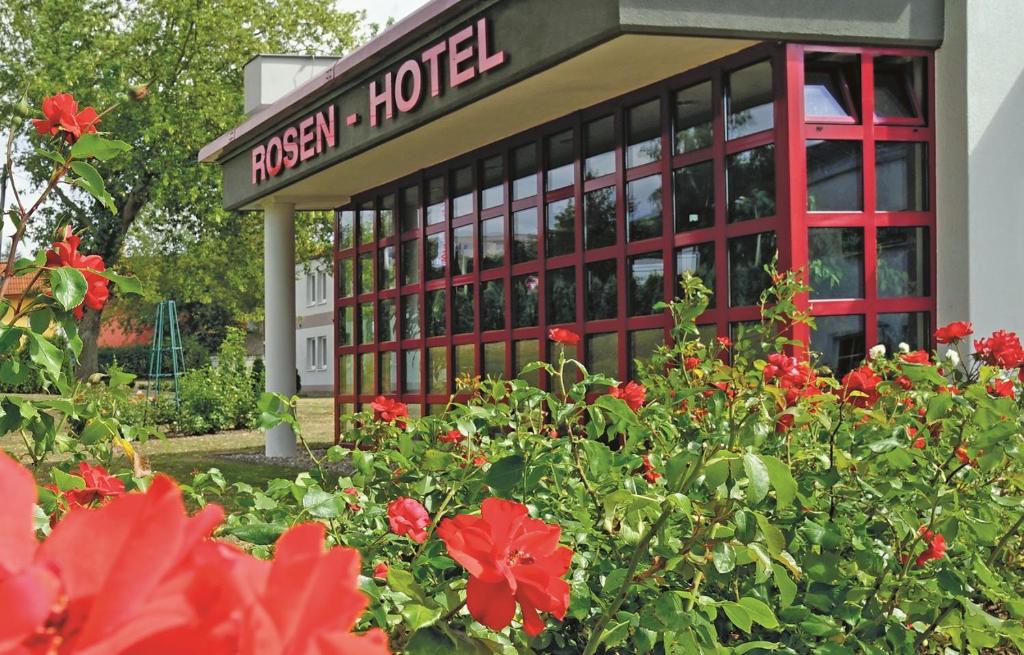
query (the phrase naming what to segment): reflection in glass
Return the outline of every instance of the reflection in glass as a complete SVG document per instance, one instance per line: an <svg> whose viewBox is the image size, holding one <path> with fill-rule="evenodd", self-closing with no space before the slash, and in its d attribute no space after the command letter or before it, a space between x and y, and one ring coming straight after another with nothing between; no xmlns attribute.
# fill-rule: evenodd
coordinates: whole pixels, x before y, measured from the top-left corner
<svg viewBox="0 0 1024 655"><path fill-rule="evenodd" d="M473 236L474 226L471 224L452 229L452 275L454 276L472 273L474 269L474 251Z"/></svg>
<svg viewBox="0 0 1024 655"><path fill-rule="evenodd" d="M420 282L420 243L418 239L402 242L401 248L402 266L402 281L403 285L414 284Z"/></svg>
<svg viewBox="0 0 1024 655"><path fill-rule="evenodd" d="M764 61L733 72L728 76L727 107L727 139L733 139L772 128L774 123L772 68L770 61Z"/></svg>
<svg viewBox="0 0 1024 655"><path fill-rule="evenodd" d="M483 375L495 378L505 378L505 364L506 350L504 341L488 342L483 344Z"/></svg>
<svg viewBox="0 0 1024 655"><path fill-rule="evenodd" d="M615 259L586 264L586 275L586 320L597 320L618 318L618 305L617 264Z"/></svg>
<svg viewBox="0 0 1024 655"><path fill-rule="evenodd" d="M538 324L539 279L536 274L528 274L512 278L513 302L513 328L532 327Z"/></svg>
<svg viewBox="0 0 1024 655"><path fill-rule="evenodd" d="M427 292L425 296L426 308L426 337L444 336L446 332L445 309L446 289L438 290Z"/></svg>
<svg viewBox="0 0 1024 655"><path fill-rule="evenodd" d="M626 111L627 127L626 167L631 168L657 161L661 158L661 118L660 99L656 99L630 108Z"/></svg>
<svg viewBox="0 0 1024 655"><path fill-rule="evenodd" d="M473 377L476 371L475 362L475 344L461 344L454 347L455 353L455 369L454 373L456 378L466 376Z"/></svg>
<svg viewBox="0 0 1024 655"><path fill-rule="evenodd" d="M861 211L863 207L862 196L863 181L861 141L838 141L808 140L806 146L807 178L807 207L809 211Z"/></svg>
<svg viewBox="0 0 1024 655"><path fill-rule="evenodd" d="M397 364L397 352L393 351L384 351L380 353L379 361L380 393L389 395L398 393Z"/></svg>
<svg viewBox="0 0 1024 655"><path fill-rule="evenodd" d="M481 269L485 270L504 266L505 240L505 220L503 216L493 218L481 221L480 235L481 247Z"/></svg>
<svg viewBox="0 0 1024 655"><path fill-rule="evenodd" d="M426 217L426 225L432 225L445 221L445 207L444 178L439 176L432 179L427 182L426 202L427 204L425 211Z"/></svg>
<svg viewBox="0 0 1024 655"><path fill-rule="evenodd" d="M353 259L349 258L338 260L338 298L344 298L351 297L354 292Z"/></svg>
<svg viewBox="0 0 1024 655"><path fill-rule="evenodd" d="M711 82L707 81L679 91L675 94L674 113L675 153L680 154L710 147L712 143L712 99Z"/></svg>
<svg viewBox="0 0 1024 655"><path fill-rule="evenodd" d="M865 324L864 317L860 315L845 315L841 316L815 316L816 327L811 330L810 345L813 351L821 353L820 363L831 369L838 378L861 364L866 354L865 343Z"/></svg>
<svg viewBox="0 0 1024 655"><path fill-rule="evenodd" d="M375 335L374 329L375 317L374 306L372 302L359 305L360 317L360 344L367 344L374 343Z"/></svg>
<svg viewBox="0 0 1024 655"><path fill-rule="evenodd" d="M588 371L592 374L603 374L615 378L619 377L618 354L619 339L617 333L590 334L586 338L586 364Z"/></svg>
<svg viewBox="0 0 1024 655"><path fill-rule="evenodd" d="M714 224L714 206L713 163L709 160L678 169L673 172L674 192L674 216L676 233L710 227Z"/></svg>
<svg viewBox="0 0 1024 655"><path fill-rule="evenodd" d="M918 119L924 121L923 101L925 96L925 57L877 56L874 60L874 79L875 113L876 117L885 118Z"/></svg>
<svg viewBox="0 0 1024 655"><path fill-rule="evenodd" d="M504 285L503 278L481 282L481 327L482 331L495 330L505 329L505 308Z"/></svg>
<svg viewBox="0 0 1024 655"><path fill-rule="evenodd" d="M519 374L527 364L540 360L539 341L534 339L517 341L513 343L514 368L518 378L526 381L533 386L539 386L540 374L539 370L535 370L525 374Z"/></svg>
<svg viewBox="0 0 1024 655"><path fill-rule="evenodd" d="M616 241L616 187L611 186L584 193L584 249L592 249L614 245Z"/></svg>
<svg viewBox="0 0 1024 655"><path fill-rule="evenodd" d="M378 260L379 266L378 275L379 289L383 290L395 288L397 280L396 273L397 263L395 257L395 246L389 246L378 249Z"/></svg>
<svg viewBox="0 0 1024 655"><path fill-rule="evenodd" d="M922 142L889 142L877 141L875 145L876 149L876 210L881 211L927 211L929 207L928 188L928 160L927 144Z"/></svg>
<svg viewBox="0 0 1024 655"><path fill-rule="evenodd" d="M629 334L629 354L628 358L629 366L629 377L634 380L638 375L637 359L646 364L653 354L657 347L664 344L664 331L660 329L633 330Z"/></svg>
<svg viewBox="0 0 1024 655"><path fill-rule="evenodd" d="M394 341L397 336L397 319L395 303L395 299L380 299L378 302L378 311L379 319L377 327L378 333L378 341L383 342Z"/></svg>
<svg viewBox="0 0 1024 655"><path fill-rule="evenodd" d="M359 295L373 292L374 278L374 257L372 251L359 255Z"/></svg>
<svg viewBox="0 0 1024 655"><path fill-rule="evenodd" d="M929 242L928 229L923 227L879 227L876 232L877 248L877 290L880 297L923 296L929 294Z"/></svg>
<svg viewBox="0 0 1024 655"><path fill-rule="evenodd" d="M661 236L662 232L662 202L661 175L653 175L628 182L626 186L626 219L627 241L634 241Z"/></svg>
<svg viewBox="0 0 1024 655"><path fill-rule="evenodd" d="M570 267L548 270L546 274L546 296L547 308L546 323L551 324L570 323L576 321L576 292L575 267Z"/></svg>
<svg viewBox="0 0 1024 655"><path fill-rule="evenodd" d="M447 348L443 346L434 347L428 348L428 393L433 394L449 394L448 376Z"/></svg>
<svg viewBox="0 0 1024 655"><path fill-rule="evenodd" d="M351 354L344 354L339 356L339 384L338 391L339 395L350 395L355 393L354 378L354 363L355 357Z"/></svg>
<svg viewBox="0 0 1024 655"><path fill-rule="evenodd" d="M421 337L420 316L420 298L419 294L413 294L402 296L402 339L417 339Z"/></svg>
<svg viewBox="0 0 1024 655"><path fill-rule="evenodd" d="M417 349L404 351L403 390L405 393L418 394L422 392L422 370L421 368L422 350Z"/></svg>
<svg viewBox="0 0 1024 655"><path fill-rule="evenodd" d="M426 236L426 280L439 279L445 277L445 273L447 256L445 245L445 232L440 232Z"/></svg>
<svg viewBox="0 0 1024 655"><path fill-rule="evenodd" d="M456 170L452 174L452 185L451 189L452 203L452 217L455 218L471 214L473 210L473 176L471 167L467 166Z"/></svg>
<svg viewBox="0 0 1024 655"><path fill-rule="evenodd" d="M338 250L350 249L354 244L355 211L351 210L343 210L338 213Z"/></svg>
<svg viewBox="0 0 1024 655"><path fill-rule="evenodd" d="M503 163L500 154L484 160L481 164L481 190L480 195L481 209L488 209L501 205L504 201Z"/></svg>
<svg viewBox="0 0 1024 655"><path fill-rule="evenodd" d="M512 260L514 264L535 260L538 255L539 230L537 209L533 207L513 213L513 245Z"/></svg>
<svg viewBox="0 0 1024 655"><path fill-rule="evenodd" d="M453 334L460 334L474 331L474 303L473 284L469 284L452 288L452 330Z"/></svg>
<svg viewBox="0 0 1024 655"><path fill-rule="evenodd" d="M844 299L864 297L864 236L862 228L809 228L808 233L809 261L811 293L811 299Z"/></svg>
<svg viewBox="0 0 1024 655"><path fill-rule="evenodd" d="M589 123L585 126L584 155L584 178L588 180L610 174L616 170L615 159L615 144L614 117L610 115Z"/></svg>
<svg viewBox="0 0 1024 655"><path fill-rule="evenodd" d="M699 278L705 286L712 291L709 301L709 308L715 307L716 296L715 291L716 280L715 263L715 244L710 242L686 246L676 249L676 273L681 276L684 272L688 272Z"/></svg>
<svg viewBox="0 0 1024 655"><path fill-rule="evenodd" d="M728 240L730 305L734 307L743 306L758 305L761 293L771 285L770 275L763 269L776 256L776 237L774 232L765 232Z"/></svg>
<svg viewBox="0 0 1024 655"><path fill-rule="evenodd" d="M809 119L820 118L836 119L841 118L856 119L860 102L859 83L859 56L852 54L820 52L810 52L805 55L805 73L804 92L805 114Z"/></svg>
<svg viewBox="0 0 1024 655"><path fill-rule="evenodd" d="M775 215L776 210L775 199L775 165L773 144L733 154L727 158L727 184L729 221L740 221Z"/></svg>
<svg viewBox="0 0 1024 655"><path fill-rule="evenodd" d="M512 182L512 200L519 200L537 195L537 160L536 145L532 143L516 149L511 152Z"/></svg>
<svg viewBox="0 0 1024 655"><path fill-rule="evenodd" d="M360 245L373 242L374 234L375 213L372 204L364 204L358 213L359 221L358 220L359 240Z"/></svg>
<svg viewBox="0 0 1024 655"><path fill-rule="evenodd" d="M360 367L359 373L360 377L359 386L360 394L369 395L375 395L377 392L376 387L375 368L376 358L374 353L362 353L359 355Z"/></svg>
<svg viewBox="0 0 1024 655"><path fill-rule="evenodd" d="M394 194L390 194L381 198L378 215L378 228L377 239L383 239L394 236L395 230L394 214L395 198Z"/></svg>
<svg viewBox="0 0 1024 655"><path fill-rule="evenodd" d="M880 313L877 320L878 334L878 343L885 345L889 353L897 352L900 343L907 343L912 350L929 349L931 336L930 317L927 312L907 312L905 313Z"/></svg>
<svg viewBox="0 0 1024 655"><path fill-rule="evenodd" d="M545 249L545 257L553 257L574 252L575 242L574 213L574 198L567 198L547 204L546 212Z"/></svg>
<svg viewBox="0 0 1024 655"><path fill-rule="evenodd" d="M418 229L420 225L418 213L419 209L419 187L415 185L404 188L400 193L400 197L399 218L402 232Z"/></svg>
<svg viewBox="0 0 1024 655"><path fill-rule="evenodd" d="M573 157L573 134L572 129L547 137L548 166L546 180L546 190L552 190L570 186L574 183Z"/></svg>
<svg viewBox="0 0 1024 655"><path fill-rule="evenodd" d="M353 306L346 306L338 309L338 347L353 346L355 338L354 311Z"/></svg>
<svg viewBox="0 0 1024 655"><path fill-rule="evenodd" d="M629 316L635 316L646 315L655 313L654 305L664 299L664 267L661 252L629 257L630 274L628 294Z"/></svg>

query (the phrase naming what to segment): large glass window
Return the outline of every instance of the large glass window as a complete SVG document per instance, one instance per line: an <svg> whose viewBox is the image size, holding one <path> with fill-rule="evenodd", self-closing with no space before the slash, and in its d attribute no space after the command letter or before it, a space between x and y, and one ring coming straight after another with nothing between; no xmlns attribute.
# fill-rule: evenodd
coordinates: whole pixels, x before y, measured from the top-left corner
<svg viewBox="0 0 1024 655"><path fill-rule="evenodd" d="M412 350L405 350L403 354L404 359L403 364L403 390L407 393L418 394L422 392L422 350L418 349Z"/></svg>
<svg viewBox="0 0 1024 655"><path fill-rule="evenodd" d="M359 237L358 241L360 245L371 243L374 239L374 229L376 213L373 209L372 204L364 204L359 211L358 231Z"/></svg>
<svg viewBox="0 0 1024 655"><path fill-rule="evenodd" d="M474 247L473 238L474 226L470 224L452 229L452 275L454 276L472 273L474 269Z"/></svg>
<svg viewBox="0 0 1024 655"><path fill-rule="evenodd" d="M676 248L676 273L681 276L686 271L701 279L704 286L711 290L712 294L709 300L709 307L715 307L716 272L715 267L715 242L709 242L687 246ZM676 293L680 292L676 289Z"/></svg>
<svg viewBox="0 0 1024 655"><path fill-rule="evenodd" d="M482 211L501 205L504 201L504 171L501 154L485 159L481 164L481 183L480 202Z"/></svg>
<svg viewBox="0 0 1024 655"><path fill-rule="evenodd" d="M417 339L421 337L420 302L420 294L404 295L401 300L402 308L402 339Z"/></svg>
<svg viewBox="0 0 1024 655"><path fill-rule="evenodd" d="M355 339L354 310L353 306L346 306L338 309L338 347L344 347L354 345Z"/></svg>
<svg viewBox="0 0 1024 655"><path fill-rule="evenodd" d="M445 245L445 233L441 232L426 236L426 280L439 279L445 277L446 271L447 255Z"/></svg>
<svg viewBox="0 0 1024 655"><path fill-rule="evenodd" d="M654 305L658 302L664 300L664 265L661 252L629 257L630 270L628 299L629 309L629 315L634 316L645 315L655 313Z"/></svg>
<svg viewBox="0 0 1024 655"><path fill-rule="evenodd" d="M505 309L504 280L498 279L481 282L481 328L484 331L505 329L505 317L507 313Z"/></svg>
<svg viewBox="0 0 1024 655"><path fill-rule="evenodd" d="M505 220L503 216L493 218L481 221L480 233L481 251L481 269L485 270L500 267L505 264Z"/></svg>
<svg viewBox="0 0 1024 655"><path fill-rule="evenodd" d="M711 227L714 223L714 205L713 162L705 161L675 170L673 174L674 190L674 208L675 230L681 232Z"/></svg>
<svg viewBox="0 0 1024 655"><path fill-rule="evenodd" d="M659 328L633 331L629 332L629 377L636 379L638 372L637 361L646 363L654 353L657 347L665 343L664 331Z"/></svg>
<svg viewBox="0 0 1024 655"><path fill-rule="evenodd" d="M862 194L862 168L861 143L857 141L831 141L813 140L807 142L806 152L807 170L807 207L809 211L861 211L863 207Z"/></svg>
<svg viewBox="0 0 1024 655"><path fill-rule="evenodd" d="M378 249L378 285L381 290L395 288L397 281L397 265L394 246L388 246Z"/></svg>
<svg viewBox="0 0 1024 655"><path fill-rule="evenodd" d="M350 258L345 258L338 261L338 299L350 297L354 294L353 260Z"/></svg>
<svg viewBox="0 0 1024 655"><path fill-rule="evenodd" d="M472 377L476 374L475 357L475 344L461 344L454 347L455 355L455 377Z"/></svg>
<svg viewBox="0 0 1024 655"><path fill-rule="evenodd" d="M618 300L617 267L616 259L590 263L586 265L586 320L598 320L614 318L618 317Z"/></svg>
<svg viewBox="0 0 1024 655"><path fill-rule="evenodd" d="M535 196L537 192L537 147L532 143L516 149L511 152L512 182L512 200L519 200Z"/></svg>
<svg viewBox="0 0 1024 655"><path fill-rule="evenodd" d="M636 241L660 236L662 232L662 188L660 175L654 175L628 182L626 186L626 215L627 241Z"/></svg>
<svg viewBox="0 0 1024 655"><path fill-rule="evenodd" d="M925 92L925 73L926 69L924 57L880 56L874 58L874 78L875 116L882 119L900 119L921 122L925 120L924 106Z"/></svg>
<svg viewBox="0 0 1024 655"><path fill-rule="evenodd" d="M680 154L710 147L712 143L712 118L713 120L711 82L707 81L678 91L674 97L674 113L675 153Z"/></svg>
<svg viewBox="0 0 1024 655"><path fill-rule="evenodd" d="M878 313L877 323L878 343L885 345L888 352L897 352L900 343L907 343L912 350L923 349L927 351L930 347L931 336L930 315L926 312L907 312L903 313Z"/></svg>
<svg viewBox="0 0 1024 655"><path fill-rule="evenodd" d="M426 200L427 205L425 211L427 225L433 225L444 221L446 217L445 204L444 178L439 176L429 180L427 183Z"/></svg>
<svg viewBox="0 0 1024 655"><path fill-rule="evenodd" d="M421 263L420 250L420 241L417 239L402 242L401 251L402 285L417 284L420 280L420 267Z"/></svg>
<svg viewBox="0 0 1024 655"><path fill-rule="evenodd" d="M394 236L395 232L395 219L394 214L395 202L395 198L394 194L389 194L381 197L378 214L378 226L377 239L384 239Z"/></svg>
<svg viewBox="0 0 1024 655"><path fill-rule="evenodd" d="M516 341L513 348L514 360L514 369L518 377L535 386L539 385L540 371L536 370L523 374L521 372L526 365L540 359L540 352L539 341L535 339Z"/></svg>
<svg viewBox="0 0 1024 655"><path fill-rule="evenodd" d="M860 315L843 315L839 316L819 316L815 318L816 327L811 332L811 349L821 354L820 363L830 368L838 376L842 376L860 364L865 356L865 327L864 317Z"/></svg>
<svg viewBox="0 0 1024 655"><path fill-rule="evenodd" d="M474 188L472 167L466 166L455 170L452 174L452 185L451 189L452 203L452 217L456 218L473 213L473 192Z"/></svg>
<svg viewBox="0 0 1024 655"><path fill-rule="evenodd" d="M343 210L338 213L338 250L344 250L353 247L354 243L355 217L355 212L352 210Z"/></svg>
<svg viewBox="0 0 1024 655"><path fill-rule="evenodd" d="M359 306L360 316L360 344L369 344L374 343L375 337L375 332L374 328L375 320L374 304L372 302L364 303Z"/></svg>
<svg viewBox="0 0 1024 655"><path fill-rule="evenodd" d="M535 273L514 277L512 282L513 300L513 328L537 326L538 322L539 279Z"/></svg>
<svg viewBox="0 0 1024 655"><path fill-rule="evenodd" d="M584 153L584 179L592 179L613 173L616 169L615 154L615 144L614 116L610 115L591 122L585 126Z"/></svg>
<svg viewBox="0 0 1024 655"><path fill-rule="evenodd" d="M733 139L770 129L774 124L772 67L770 61L764 61L733 72L728 76L727 91L727 139Z"/></svg>
<svg viewBox="0 0 1024 655"><path fill-rule="evenodd" d="M775 170L774 145L768 145L737 153L727 158L727 174L728 212L730 221L739 221L760 218L774 215L776 210L775 199Z"/></svg>
<svg viewBox="0 0 1024 655"><path fill-rule="evenodd" d="M610 246L616 244L616 187L611 186L591 191L584 194L584 248L591 249Z"/></svg>
<svg viewBox="0 0 1024 655"><path fill-rule="evenodd" d="M378 341L383 342L394 341L397 337L397 319L395 303L395 299L382 299L378 301L378 313L379 319L377 327L378 333Z"/></svg>
<svg viewBox="0 0 1024 655"><path fill-rule="evenodd" d="M339 356L339 384L338 393L341 395L350 395L355 393L354 366L355 355L349 354L344 354Z"/></svg>
<svg viewBox="0 0 1024 655"><path fill-rule="evenodd" d="M876 187L876 207L878 211L925 211L929 210L927 144L920 142L888 142L880 141L875 143Z"/></svg>
<svg viewBox="0 0 1024 655"><path fill-rule="evenodd" d="M432 394L449 394L448 371L448 351L446 346L439 346L437 347L432 347L428 349L428 392Z"/></svg>
<svg viewBox="0 0 1024 655"><path fill-rule="evenodd" d="M473 332L474 328L474 289L472 284L457 286L452 289L452 328L453 334L460 334Z"/></svg>
<svg viewBox="0 0 1024 655"><path fill-rule="evenodd" d="M576 292L575 267L571 267L549 270L546 274L546 293L547 311L546 320L547 324L571 323L576 321Z"/></svg>
<svg viewBox="0 0 1024 655"><path fill-rule="evenodd" d="M547 146L548 162L546 181L546 187L548 191L570 186L574 183L574 173L573 130L568 130L551 136L546 139Z"/></svg>
<svg viewBox="0 0 1024 655"><path fill-rule="evenodd" d="M360 379L359 384L360 393L366 395L374 395L377 393L375 371L376 357L375 353L368 352L359 354L359 375Z"/></svg>
<svg viewBox="0 0 1024 655"><path fill-rule="evenodd" d="M505 370L506 346L504 341L488 342L483 344L483 375L495 378L505 378Z"/></svg>
<svg viewBox="0 0 1024 655"><path fill-rule="evenodd" d="M927 227L879 227L877 231L877 264L876 271L878 295L882 297L923 296L929 294L929 256L930 246Z"/></svg>
<svg viewBox="0 0 1024 655"><path fill-rule="evenodd" d="M445 307L446 292L443 288L439 290L431 291L426 294L426 337L444 336L446 332Z"/></svg>
<svg viewBox="0 0 1024 655"><path fill-rule="evenodd" d="M859 57L853 54L821 52L810 52L805 55L805 72L804 93L805 115L810 121L816 118L833 120L840 119L856 120L859 114L860 93L859 84Z"/></svg>
<svg viewBox="0 0 1024 655"><path fill-rule="evenodd" d="M841 299L862 298L864 294L864 234L862 228L810 228L808 232L809 259L811 299Z"/></svg>
<svg viewBox="0 0 1024 655"><path fill-rule="evenodd" d="M661 117L660 98L652 100L628 109L626 113L627 124L626 165L628 169L660 160L661 154Z"/></svg>
<svg viewBox="0 0 1024 655"><path fill-rule="evenodd" d="M548 204L546 208L545 257L552 257L572 253L575 249L575 203L571 197Z"/></svg>
<svg viewBox="0 0 1024 655"><path fill-rule="evenodd" d="M539 232L537 208L531 207L514 213L512 224L513 247L512 258L513 263L520 263L535 260L538 255Z"/></svg>
<svg viewBox="0 0 1024 655"><path fill-rule="evenodd" d="M762 292L770 286L771 282L769 274L763 268L771 262L776 253L776 237L774 232L765 232L732 239L728 241L729 259L729 286L731 307L757 305Z"/></svg>
<svg viewBox="0 0 1024 655"><path fill-rule="evenodd" d="M359 283L358 287L359 294L364 294L373 292L374 288L374 270L375 266L373 252L369 252L359 255Z"/></svg>
<svg viewBox="0 0 1024 655"><path fill-rule="evenodd" d="M586 364L588 371L592 374L603 374L617 379L619 377L618 362L619 339L618 332L587 335L586 340Z"/></svg>
<svg viewBox="0 0 1024 655"><path fill-rule="evenodd" d="M380 353L379 363L380 393L390 395L398 392L398 383L397 362L398 354L394 351L384 351Z"/></svg>
<svg viewBox="0 0 1024 655"><path fill-rule="evenodd" d="M401 225L401 230L404 232L420 228L419 217L419 208L420 200L419 187L415 185L401 189L400 197L399 218Z"/></svg>

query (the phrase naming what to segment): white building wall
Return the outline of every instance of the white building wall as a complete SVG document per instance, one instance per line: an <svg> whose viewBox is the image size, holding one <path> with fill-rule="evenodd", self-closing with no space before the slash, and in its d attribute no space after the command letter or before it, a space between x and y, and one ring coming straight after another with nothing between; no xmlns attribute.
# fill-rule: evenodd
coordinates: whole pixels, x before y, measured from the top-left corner
<svg viewBox="0 0 1024 655"><path fill-rule="evenodd" d="M331 394L333 390L334 376L334 343L332 307L333 303L333 278L330 264L326 260L296 265L296 327L295 331L296 347L296 360L301 386L301 395Z"/></svg>
<svg viewBox="0 0 1024 655"><path fill-rule="evenodd" d="M1020 123L1024 113L1024 42L1019 33L1024 20L1024 3L1020 0L948 0L946 6L946 36L936 60L937 122L937 192L938 320L940 325L958 319L972 320L977 335L984 336L999 328L1010 329L1024 335L1024 304L1019 284L1024 253L1024 129Z"/></svg>

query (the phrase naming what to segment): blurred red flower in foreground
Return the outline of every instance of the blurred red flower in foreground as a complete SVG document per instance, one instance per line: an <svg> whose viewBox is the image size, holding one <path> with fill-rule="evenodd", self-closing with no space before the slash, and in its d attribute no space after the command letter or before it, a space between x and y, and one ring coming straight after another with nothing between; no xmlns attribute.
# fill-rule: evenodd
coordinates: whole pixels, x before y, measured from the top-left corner
<svg viewBox="0 0 1024 655"><path fill-rule="evenodd" d="M74 143L83 134L96 133L96 124L101 120L93 107L86 107L79 113L77 101L71 94L63 93L44 98L42 108L45 119L33 119L33 123L40 135L56 135L60 132L64 133L65 140L69 143Z"/></svg>
<svg viewBox="0 0 1024 655"><path fill-rule="evenodd" d="M527 508L520 503L497 498L488 498L482 502L480 516L462 515L442 521L437 532L446 545L449 555L464 567L470 576L467 586L467 607L474 619L496 632L511 624L518 603L522 611L524 629L530 637L539 634L545 626L537 612L549 612L560 620L566 615L569 599L569 585L561 578L568 570L573 554L573 550L559 545L560 527L529 517Z"/></svg>
<svg viewBox="0 0 1024 655"><path fill-rule="evenodd" d="M109 297L109 280L98 273L105 271L105 265L101 257L97 255L83 255L78 250L80 243L80 237L73 234L71 227L66 226L62 240L53 242L52 247L46 251L46 266L51 268L66 267L74 268L80 272L85 279L87 287L83 302L73 309L73 313L76 318L81 319L83 315L83 306L96 310L102 309Z"/></svg>
<svg viewBox="0 0 1024 655"><path fill-rule="evenodd" d="M318 524L302 524L291 529L278 540L273 562L260 561L228 545L208 538L223 517L222 509L210 504L191 518L186 514L179 489L171 479L159 475L146 493L124 494L98 509L84 509L67 514L42 544L36 541L32 518L37 489L30 473L6 455L0 454L0 579L0 652L33 655L47 653L144 653L151 655L200 652L206 655L325 652L387 655L387 637L378 629L361 636L350 632L369 601L358 590L359 555L354 549L336 548L324 553L324 528Z"/></svg>
<svg viewBox="0 0 1024 655"><path fill-rule="evenodd" d="M610 396L622 399L634 412L638 411L645 401L646 397L646 387L633 381L630 381L608 391Z"/></svg>

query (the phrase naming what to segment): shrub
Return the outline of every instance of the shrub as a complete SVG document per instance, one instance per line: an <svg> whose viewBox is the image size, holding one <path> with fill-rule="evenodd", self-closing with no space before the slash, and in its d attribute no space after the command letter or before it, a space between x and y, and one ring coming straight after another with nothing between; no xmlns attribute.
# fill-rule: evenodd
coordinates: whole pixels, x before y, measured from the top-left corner
<svg viewBox="0 0 1024 655"><path fill-rule="evenodd" d="M217 364L189 371L180 379L179 402L175 423L176 430L183 434L202 434L232 429L251 428L255 426L257 389L254 383L254 377L246 365L245 332L236 328L230 328L225 339L218 352Z"/></svg>
<svg viewBox="0 0 1024 655"><path fill-rule="evenodd" d="M107 371L110 366L115 363L123 370L143 379L148 378L149 371L151 347L148 343L133 346L99 348L97 353L100 371ZM210 363L210 354L206 347L191 335L182 337L182 350L184 365L186 371L204 367ZM164 371L169 373L172 369L169 353L164 353Z"/></svg>

